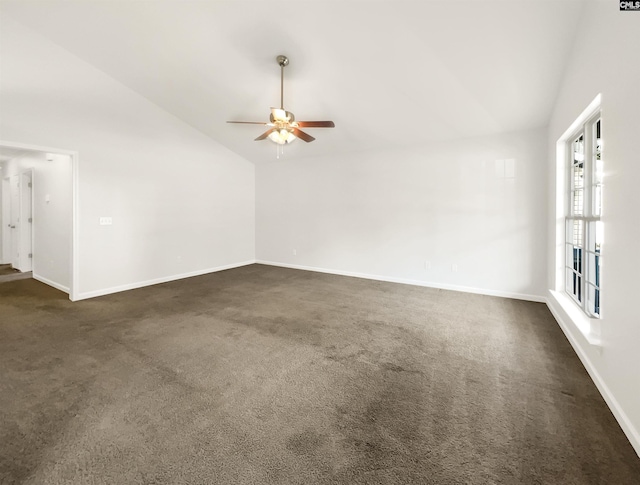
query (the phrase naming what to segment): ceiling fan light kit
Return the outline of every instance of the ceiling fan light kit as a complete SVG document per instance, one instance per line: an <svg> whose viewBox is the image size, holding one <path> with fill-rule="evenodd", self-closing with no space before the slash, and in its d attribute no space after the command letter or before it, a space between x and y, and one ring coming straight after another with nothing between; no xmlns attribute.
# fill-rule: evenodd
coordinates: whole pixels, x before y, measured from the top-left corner
<svg viewBox="0 0 640 485"><path fill-rule="evenodd" d="M276 59L281 69L280 97L281 99L280 108L271 108L271 112L269 118L269 122L264 122L227 121L227 123L252 124L258 124L271 127L265 132L254 140L257 141L267 139L267 138L278 145L277 157L281 154L283 146L292 142L299 138L306 142L313 142L315 138L299 129L300 127L307 128L330 128L335 127L334 121L295 121L295 117L293 113L285 110L283 101L284 95L284 67L289 64L289 59L283 55L279 55Z"/></svg>

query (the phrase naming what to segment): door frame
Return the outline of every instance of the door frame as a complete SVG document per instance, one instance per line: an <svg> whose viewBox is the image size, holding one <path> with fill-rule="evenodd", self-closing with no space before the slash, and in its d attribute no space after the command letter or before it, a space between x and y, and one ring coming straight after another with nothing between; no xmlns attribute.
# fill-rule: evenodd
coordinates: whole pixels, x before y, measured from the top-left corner
<svg viewBox="0 0 640 485"><path fill-rule="evenodd" d="M23 143L0 140L0 145L10 148L14 148L65 155L70 157L71 163L72 181L71 179L72 191L71 227L70 262L69 300L74 301L78 299L79 277L79 196L78 192L79 156L77 151L68 150Z"/></svg>

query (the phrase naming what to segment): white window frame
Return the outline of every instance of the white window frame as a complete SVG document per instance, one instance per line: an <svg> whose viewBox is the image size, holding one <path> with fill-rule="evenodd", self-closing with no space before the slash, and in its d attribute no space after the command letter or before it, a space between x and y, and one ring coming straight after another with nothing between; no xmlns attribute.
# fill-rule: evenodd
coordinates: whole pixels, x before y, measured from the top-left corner
<svg viewBox="0 0 640 485"><path fill-rule="evenodd" d="M600 298L601 294L601 274L602 258L601 243L603 226L601 222L602 166L598 167L597 129L602 130L601 113L599 109L578 127L580 128L567 138L565 147L567 174L565 188L567 200L566 205L565 227L564 290L589 318L600 318L601 312ZM580 145L582 150L575 150Z"/></svg>
<svg viewBox="0 0 640 485"><path fill-rule="evenodd" d="M606 290L606 267L601 265L602 272L600 276L603 283L604 291L600 303L600 318L596 318L585 313L582 309L566 291L566 237L567 233L566 224L566 219L569 213L569 197L567 193L569 169L568 164L570 156L570 146L574 139L574 135L580 132L586 123L599 115L604 124L605 136L607 132L605 111L602 107L602 95L598 94L557 141L555 153L555 170L552 174L551 184L555 187L555 194L553 203L554 255L552 262L553 280L550 292L549 308L565 331L570 332L566 325L571 325L580 332L589 344L597 348L602 349L601 328L606 318L607 295ZM606 205L602 217L606 224ZM606 255L606 240L602 246L602 250ZM606 176L603 183L606 185ZM605 155L607 149L605 145Z"/></svg>

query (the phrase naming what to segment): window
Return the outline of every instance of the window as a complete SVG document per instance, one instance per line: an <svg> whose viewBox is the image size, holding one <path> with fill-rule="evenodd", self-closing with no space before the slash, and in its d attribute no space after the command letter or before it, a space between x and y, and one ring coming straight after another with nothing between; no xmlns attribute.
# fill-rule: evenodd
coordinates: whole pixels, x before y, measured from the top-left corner
<svg viewBox="0 0 640 485"><path fill-rule="evenodd" d="M602 125L599 113L582 125L579 131L569 138L569 171L567 192L569 199L566 219L565 256L565 290L589 317L600 317L601 280L600 275L603 227L601 222L603 169L601 129Z"/></svg>

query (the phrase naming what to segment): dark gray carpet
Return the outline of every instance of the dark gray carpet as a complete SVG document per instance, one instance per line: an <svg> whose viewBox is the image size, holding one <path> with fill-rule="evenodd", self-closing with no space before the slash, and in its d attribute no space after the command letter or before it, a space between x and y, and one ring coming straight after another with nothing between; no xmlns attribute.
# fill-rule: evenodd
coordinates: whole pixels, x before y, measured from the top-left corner
<svg viewBox="0 0 640 485"><path fill-rule="evenodd" d="M9 263L5 265L0 265L0 283L2 283L16 280L21 279L32 278L32 272L21 272L13 268Z"/></svg>
<svg viewBox="0 0 640 485"><path fill-rule="evenodd" d="M0 264L0 276L10 275L18 272L17 270L13 269L13 267L9 264Z"/></svg>
<svg viewBox="0 0 640 485"><path fill-rule="evenodd" d="M542 304L254 265L246 267L75 303L68 302L65 295L32 279L0 284L0 482L44 484L465 484L640 484L640 461L546 307Z"/></svg>

